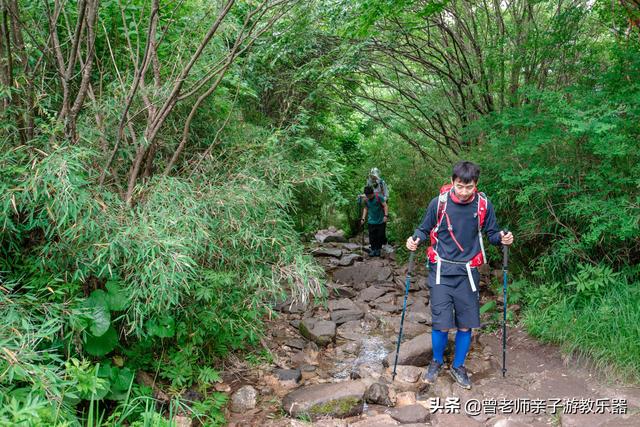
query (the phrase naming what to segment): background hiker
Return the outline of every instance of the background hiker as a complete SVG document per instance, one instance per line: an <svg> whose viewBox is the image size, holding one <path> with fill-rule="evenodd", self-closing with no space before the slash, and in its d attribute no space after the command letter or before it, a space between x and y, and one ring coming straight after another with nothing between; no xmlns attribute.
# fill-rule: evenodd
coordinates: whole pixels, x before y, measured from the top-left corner
<svg viewBox="0 0 640 427"><path fill-rule="evenodd" d="M448 330L456 328L455 351L450 373L459 385L465 388L472 388L464 363L471 343L471 329L480 327L479 298L479 274L477 267L486 261L481 231L485 232L490 243L496 245L510 245L513 241L513 234L501 232L497 223L493 206L483 193L477 191L480 168L474 163L463 161L454 165L450 184L443 186L439 196L431 200L421 224L407 240L406 247L412 252L430 236L431 245L428 249L429 275L427 281L430 294L433 323L432 334L433 358L423 378L426 383L434 383L443 365L443 356L448 340Z"/></svg>
<svg viewBox="0 0 640 427"><path fill-rule="evenodd" d="M388 217L388 207L386 201L383 196L376 195L370 186L364 187L364 193L366 197L363 211L360 223L364 223L366 218L368 225L370 248L371 246L370 257L380 256L382 246L386 241L386 224Z"/></svg>
<svg viewBox="0 0 640 427"><path fill-rule="evenodd" d="M382 178L380 172L378 168L374 167L370 171L369 175L367 179L366 185L372 188L375 195L383 197L385 201L388 201L389 196L389 192L388 187L386 183Z"/></svg>

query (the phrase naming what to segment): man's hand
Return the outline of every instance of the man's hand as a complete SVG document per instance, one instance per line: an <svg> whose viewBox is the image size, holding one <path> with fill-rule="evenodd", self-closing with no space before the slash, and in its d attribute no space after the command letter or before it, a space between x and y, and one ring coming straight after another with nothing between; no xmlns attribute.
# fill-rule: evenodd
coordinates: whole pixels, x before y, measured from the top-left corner
<svg viewBox="0 0 640 427"><path fill-rule="evenodd" d="M384 215L383 220L384 223L387 223L388 219L388 215Z"/></svg>
<svg viewBox="0 0 640 427"><path fill-rule="evenodd" d="M504 245L508 246L512 244L513 244L514 238L512 233L510 232L509 232L505 234L504 231L500 231L501 239L501 243Z"/></svg>
<svg viewBox="0 0 640 427"><path fill-rule="evenodd" d="M419 245L420 239L419 237L414 240L412 235L407 240L406 242L406 246L408 250L413 251L415 251Z"/></svg>

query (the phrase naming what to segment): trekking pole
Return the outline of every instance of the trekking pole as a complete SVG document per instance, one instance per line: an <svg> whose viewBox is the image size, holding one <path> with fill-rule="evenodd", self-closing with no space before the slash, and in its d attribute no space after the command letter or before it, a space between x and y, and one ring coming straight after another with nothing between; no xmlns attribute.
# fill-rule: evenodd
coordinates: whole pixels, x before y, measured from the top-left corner
<svg viewBox="0 0 640 427"><path fill-rule="evenodd" d="M507 277L508 267L509 245L503 245L503 312L503 322L502 351L502 375L504 379L506 372L506 344L507 332L506 328L507 312ZM509 232L506 229L504 232L506 234Z"/></svg>
<svg viewBox="0 0 640 427"><path fill-rule="evenodd" d="M405 290L403 306L398 339L392 377L392 381L395 381L397 363L403 331L403 326L405 315L407 303L407 299L410 286L411 275L414 265L415 251L412 251L410 255L408 268L405 283Z"/></svg>

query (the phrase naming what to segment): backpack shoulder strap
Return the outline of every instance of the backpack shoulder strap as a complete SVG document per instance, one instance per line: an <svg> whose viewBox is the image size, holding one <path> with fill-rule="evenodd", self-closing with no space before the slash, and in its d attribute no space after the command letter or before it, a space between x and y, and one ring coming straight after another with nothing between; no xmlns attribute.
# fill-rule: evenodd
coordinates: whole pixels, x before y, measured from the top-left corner
<svg viewBox="0 0 640 427"><path fill-rule="evenodd" d="M484 225L485 220L487 212L488 202L488 200L484 192L478 192L479 199L478 202L478 224L480 231Z"/></svg>

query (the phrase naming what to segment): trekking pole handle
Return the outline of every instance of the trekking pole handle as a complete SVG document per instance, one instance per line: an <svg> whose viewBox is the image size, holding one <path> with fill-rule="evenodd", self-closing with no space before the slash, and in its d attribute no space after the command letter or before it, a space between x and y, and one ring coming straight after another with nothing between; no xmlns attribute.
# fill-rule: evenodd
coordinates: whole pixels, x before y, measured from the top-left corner
<svg viewBox="0 0 640 427"><path fill-rule="evenodd" d="M509 247L508 245L504 245L502 246L503 254L503 269L506 270L508 269ZM504 230L503 231L504 235L508 234L510 232L506 229Z"/></svg>

